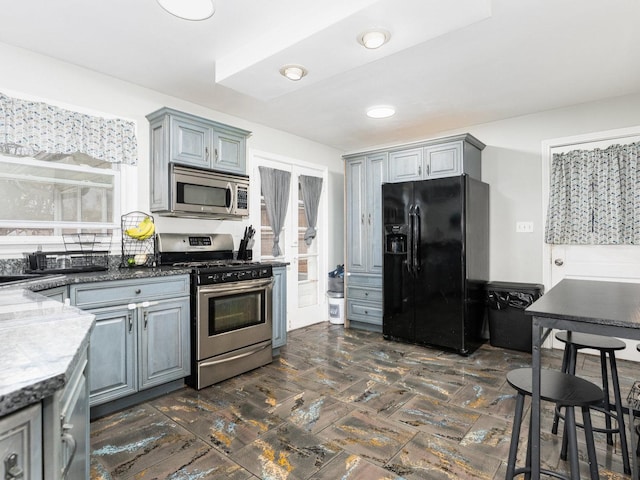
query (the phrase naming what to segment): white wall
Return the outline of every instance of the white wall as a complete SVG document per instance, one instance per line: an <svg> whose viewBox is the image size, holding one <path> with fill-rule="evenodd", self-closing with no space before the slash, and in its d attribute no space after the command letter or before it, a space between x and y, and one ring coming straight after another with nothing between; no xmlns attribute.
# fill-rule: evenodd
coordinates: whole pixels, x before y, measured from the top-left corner
<svg viewBox="0 0 640 480"><path fill-rule="evenodd" d="M491 237L490 262L490 280L535 283L543 283L542 264L543 239L542 204L542 142L546 140L636 126L640 125L640 94L626 96L573 106L450 131L444 131L439 134L410 139L406 142L442 137L465 132L469 132L487 145L482 154L482 180L490 184L491 205L490 233ZM515 233L515 224L519 221L533 221L534 233ZM389 145L375 145L369 149L384 147Z"/></svg>
<svg viewBox="0 0 640 480"><path fill-rule="evenodd" d="M411 140L469 132L488 145L483 152L483 178L491 187L491 280L542 283L542 166L541 146L544 140L640 125L640 94L585 104L469 127ZM90 71L5 45L0 44L0 64L2 68L0 91L8 94L21 93L42 99L119 116L137 121L139 148L139 187L135 195L136 208L148 211L148 130L145 115L163 106L179 109L252 131L249 148L328 166L329 173L328 192L331 221L329 236L329 267L343 262L343 165L340 151L294 136L199 106ZM159 231L221 231L233 233L237 243L246 223L158 218ZM515 234L516 221L534 221L534 234Z"/></svg>
<svg viewBox="0 0 640 480"><path fill-rule="evenodd" d="M491 194L491 263L491 279L495 281L506 281L543 283L542 267L543 263L542 176L542 142L551 139L592 133L640 125L640 94L631 95L544 112L471 127L454 132L467 131L488 145L483 152L482 179L490 184ZM534 221L534 233L515 233L516 221Z"/></svg>
<svg viewBox="0 0 640 480"><path fill-rule="evenodd" d="M248 162L253 149L280 155L328 167L329 172L327 190L331 217L334 221L329 236L328 267L343 262L343 163L341 157L342 152L314 142L175 98L85 69L0 43L0 63L2 70L0 77L0 92L10 95L45 101L64 107L125 118L137 122L138 168L130 169L133 176L137 176L128 195L129 201L125 210L149 211L149 135L146 115L164 106L170 107L251 131L252 135L248 141ZM182 219L155 216L157 227L160 232L221 232L233 234L236 248L246 225L259 222L250 218L247 222Z"/></svg>

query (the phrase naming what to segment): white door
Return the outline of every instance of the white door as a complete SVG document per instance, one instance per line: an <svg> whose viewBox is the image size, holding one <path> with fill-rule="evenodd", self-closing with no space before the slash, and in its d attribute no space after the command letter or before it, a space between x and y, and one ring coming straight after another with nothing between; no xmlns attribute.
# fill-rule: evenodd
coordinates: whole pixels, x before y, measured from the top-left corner
<svg viewBox="0 0 640 480"><path fill-rule="evenodd" d="M326 242L327 222L327 199L326 195L327 173L326 169L315 168L292 160L265 154L254 154L253 161L254 165L252 182L256 183L252 191L252 218L260 218L254 253L263 261L274 260L288 263L287 270L287 331L327 320L327 305L325 296L327 272L327 247ZM273 242L273 236L264 207L264 202L260 192L260 186L258 165L290 172L291 176L288 209L279 242L282 255L274 258L271 249ZM321 196L318 214L317 229L318 235L309 246L303 239L307 227L304 206L299 186L299 175L315 176L323 178L323 191Z"/></svg>
<svg viewBox="0 0 640 480"><path fill-rule="evenodd" d="M546 257L545 264L546 279L545 283L547 290L564 278L585 279L604 281L635 282L640 283L640 246L630 245L545 245ZM615 143L628 143L640 140L640 136L626 131L607 132L585 137L579 137L548 142L543 150L546 154L544 174L545 182L543 190L543 196L548 198L550 164L553 153L558 153L578 149L604 148ZM640 361L640 354L636 349L636 342L622 339L628 345L624 351L616 353L616 357L632 360ZM560 343L551 336L553 348L564 348L564 344ZM543 209L546 216L547 205Z"/></svg>

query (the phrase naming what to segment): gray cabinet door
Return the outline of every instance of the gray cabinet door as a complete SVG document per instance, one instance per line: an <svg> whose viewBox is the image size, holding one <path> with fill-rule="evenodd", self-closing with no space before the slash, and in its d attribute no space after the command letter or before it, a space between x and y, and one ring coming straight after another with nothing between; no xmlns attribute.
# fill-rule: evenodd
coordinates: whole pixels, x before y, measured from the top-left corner
<svg viewBox="0 0 640 480"><path fill-rule="evenodd" d="M423 148L412 148L412 149L390 152L388 165L389 177L389 182L394 183L398 182L419 180L423 178Z"/></svg>
<svg viewBox="0 0 640 480"><path fill-rule="evenodd" d="M246 174L246 140L244 135L238 135L225 131L214 131L214 151L212 169L241 174Z"/></svg>
<svg viewBox="0 0 640 480"><path fill-rule="evenodd" d="M135 320L136 311L125 306L91 310L96 316L96 325L91 335L89 355L90 375L90 406L96 405L137 392L136 374L137 370L136 347L137 333L135 326Z"/></svg>
<svg viewBox="0 0 640 480"><path fill-rule="evenodd" d="M425 148L425 161L426 167L425 178L434 178L454 176L462 173L462 156L463 158L462 142L455 142L432 146Z"/></svg>
<svg viewBox="0 0 640 480"><path fill-rule="evenodd" d="M212 130L210 126L205 124L200 123L195 120L189 120L181 118L172 117L170 130L171 140L171 161L187 165L203 168L210 168L211 164L211 156L210 147L212 143Z"/></svg>
<svg viewBox="0 0 640 480"><path fill-rule="evenodd" d="M188 376L190 372L189 349L189 297L175 299L157 302L147 307L138 308L138 324L140 343L140 371L139 386L140 390L152 387Z"/></svg>
<svg viewBox="0 0 640 480"><path fill-rule="evenodd" d="M365 157L357 157L359 158L349 159L346 163L346 215L347 237L347 270L350 272L366 272L366 266L366 186Z"/></svg>
<svg viewBox="0 0 640 480"><path fill-rule="evenodd" d="M0 470L2 479L21 478L35 480L42 479L43 464L42 449L42 412L40 403L36 403L0 419ZM18 475L22 472L22 476Z"/></svg>
<svg viewBox="0 0 640 480"><path fill-rule="evenodd" d="M286 267L273 267L274 283L272 294L273 300L273 325L272 348L278 348L286 345L287 341L287 290Z"/></svg>
<svg viewBox="0 0 640 480"><path fill-rule="evenodd" d="M382 273L383 255L382 248L383 228L382 223L383 219L382 214L382 184L385 178L386 160L386 154L367 156L367 166L366 177L367 191L366 195L367 209L367 239L366 243L367 261L367 271L370 273Z"/></svg>

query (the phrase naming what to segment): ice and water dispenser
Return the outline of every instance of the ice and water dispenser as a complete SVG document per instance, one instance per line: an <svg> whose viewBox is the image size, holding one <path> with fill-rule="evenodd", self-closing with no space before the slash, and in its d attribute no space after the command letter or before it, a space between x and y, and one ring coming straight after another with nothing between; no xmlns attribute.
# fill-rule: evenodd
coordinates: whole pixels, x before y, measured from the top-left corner
<svg viewBox="0 0 640 480"><path fill-rule="evenodd" d="M408 225L404 224L393 224L389 225L385 225L385 253L398 254L407 254L407 249Z"/></svg>

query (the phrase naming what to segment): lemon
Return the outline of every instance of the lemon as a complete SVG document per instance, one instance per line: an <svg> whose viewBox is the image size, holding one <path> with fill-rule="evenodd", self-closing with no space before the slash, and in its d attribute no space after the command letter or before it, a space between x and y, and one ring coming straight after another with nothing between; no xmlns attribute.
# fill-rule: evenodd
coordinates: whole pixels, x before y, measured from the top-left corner
<svg viewBox="0 0 640 480"><path fill-rule="evenodd" d="M134 257L134 261L135 265L139 266L145 264L147 260L147 255L145 254L136 254Z"/></svg>

